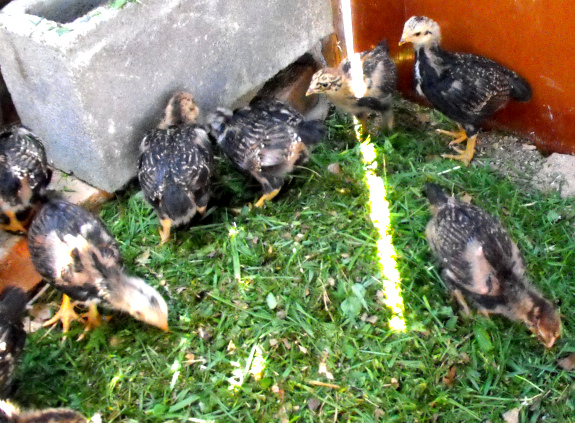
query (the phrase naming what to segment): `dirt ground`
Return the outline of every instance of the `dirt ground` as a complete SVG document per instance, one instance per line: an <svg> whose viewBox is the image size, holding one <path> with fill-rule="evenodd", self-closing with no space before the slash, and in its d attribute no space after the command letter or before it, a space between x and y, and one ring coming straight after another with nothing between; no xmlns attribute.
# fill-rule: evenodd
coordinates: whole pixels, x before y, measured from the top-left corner
<svg viewBox="0 0 575 423"><path fill-rule="evenodd" d="M561 185L565 183L565 178L558 170L548 167L548 158L538 151L533 141L519 135L494 129L481 131L478 137L475 157L471 166L490 166L499 174L509 178L520 186L530 189L548 192L561 189ZM431 130L445 126L446 122L444 117L437 112L407 100L402 99L398 101L399 119L403 124L415 125L422 129Z"/></svg>

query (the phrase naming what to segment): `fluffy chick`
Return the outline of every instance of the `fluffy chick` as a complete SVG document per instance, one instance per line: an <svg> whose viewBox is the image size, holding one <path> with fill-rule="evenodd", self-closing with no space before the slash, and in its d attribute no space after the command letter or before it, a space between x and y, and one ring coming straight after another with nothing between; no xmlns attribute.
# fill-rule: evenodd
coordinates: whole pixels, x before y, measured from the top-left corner
<svg viewBox="0 0 575 423"><path fill-rule="evenodd" d="M14 373L20 357L24 348L26 340L26 333L23 328L23 318L25 313L28 297L26 293L19 288L13 287L7 287L0 295L0 395L3 399L8 396L11 390Z"/></svg>
<svg viewBox="0 0 575 423"><path fill-rule="evenodd" d="M48 168L45 150L39 138L25 128L18 126L13 126L0 132L0 228L12 232L25 232L34 214L40 206L46 188L50 181L52 173Z"/></svg>
<svg viewBox="0 0 575 423"><path fill-rule="evenodd" d="M390 130L393 126L392 95L396 89L398 75L396 66L389 54L389 48L386 40L382 40L374 49L360 53L363 80L358 81L354 77L352 70L352 61L348 58L344 59L336 68L327 68L317 71L313 77L306 95L319 94L323 95L342 112L352 114L360 120L365 132L368 117L375 115L379 118L378 128L387 126Z"/></svg>
<svg viewBox="0 0 575 423"><path fill-rule="evenodd" d="M507 104L510 99L525 102L531 99L532 91L528 82L516 73L493 61L477 55L450 52L443 50L440 46L441 35L439 25L429 17L414 16L406 22L400 44L413 43L416 58L414 68L415 85L418 93L426 97L433 106L450 118L463 125L458 132L438 131L453 137L450 146L467 140L466 150L455 149L459 155L444 155L443 157L459 160L468 165L473 158L477 134L481 125L485 120Z"/></svg>
<svg viewBox="0 0 575 423"><path fill-rule="evenodd" d="M40 211L32 222L29 232L29 248L32 261L38 272L54 286L65 294L61 310L46 325L62 320L64 332L68 330L70 321L78 318L68 297L85 304L90 308L87 317L86 330L100 325L101 321L96 304L101 303L114 309L127 312L137 319L158 327L164 330L168 330L166 302L158 292L139 278L128 276L123 269L121 255L117 244L100 219L81 207L62 200L48 202Z"/></svg>
<svg viewBox="0 0 575 423"><path fill-rule="evenodd" d="M262 185L264 194L254 205L260 208L266 201L274 198L279 192L284 182L285 176L291 172L295 166L305 163L309 157L309 149L321 140L325 134L325 127L321 121L304 121L300 113L288 105L277 100L263 99L252 105L237 110L233 113L224 109L219 109L208 117L207 121L212 135L216 138L219 146L236 167L250 174Z"/></svg>
<svg viewBox="0 0 575 423"><path fill-rule="evenodd" d="M194 125L200 112L190 93L178 92L170 99L164 117L158 127L147 134L141 143L138 167L138 178L145 197L154 207L161 222L161 245L169 239L171 227L188 223L197 212L204 215L210 196L209 184L212 171L213 154L207 132L202 127Z"/></svg>
<svg viewBox="0 0 575 423"><path fill-rule="evenodd" d="M547 348L551 348L561 333L561 324L559 315L552 303L547 300L526 279L523 259L517 247L499 221L480 208L460 201L453 197L448 197L436 184L426 184L426 194L431 206L433 216L427 226L426 235L432 251L439 260L442 270L442 279L460 303L466 313L470 313L464 298L470 299L482 313L502 314L512 320L524 322Z"/></svg>
<svg viewBox="0 0 575 423"><path fill-rule="evenodd" d="M0 423L89 423L88 419L79 413L75 411L65 408L56 408L41 410L23 412L11 402L0 401Z"/></svg>

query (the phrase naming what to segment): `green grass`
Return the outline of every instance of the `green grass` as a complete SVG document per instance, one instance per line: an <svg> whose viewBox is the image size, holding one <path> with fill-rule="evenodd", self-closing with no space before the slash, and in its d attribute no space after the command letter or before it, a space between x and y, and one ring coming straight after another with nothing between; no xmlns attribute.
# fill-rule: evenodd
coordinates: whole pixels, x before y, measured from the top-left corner
<svg viewBox="0 0 575 423"><path fill-rule="evenodd" d="M278 198L261 210L240 208L260 195L259 188L220 160L215 197L207 217L176 233L172 243L158 248L158 219L138 191L132 188L104 208L101 215L119 242L129 272L147 279L169 302L171 332L167 334L116 313L110 323L94 331L83 341L60 341L60 331L38 331L30 336L19 375L15 400L25 407L68 406L90 415L100 410L106 422L176 422L197 421L240 422L291 421L312 422L354 421L359 422L502 421L502 413L522 404L521 421L575 422L574 375L557 368L556 359L575 350L573 331L575 247L573 205L557 196L528 192L497 176L480 160L467 169L438 156L447 150L445 139L405 118L407 111L399 110L400 122L392 135L375 137L378 154L378 174L385 178L392 215L392 235L396 249L407 327L405 333L390 332L387 322L391 314L381 298L381 272L377 265L376 232L370 220L360 152L349 121L332 116L328 140L316 149L311 161L287 182ZM469 193L475 202L500 218L524 252L532 281L549 297L560 302L564 320L564 336L549 353L523 325L499 317L463 319L442 284L423 234L430 215L421 191L426 181L434 181L458 194ZM344 173L336 176L327 171L327 164L339 162ZM451 387L442 381L454 365L458 369ZM265 361L260 375L249 373L254 363ZM334 380L319 372L322 361ZM377 316L376 323L367 322L365 316ZM317 381L338 386L317 386ZM82 330L75 326L72 339ZM233 389L232 380L243 382Z"/></svg>

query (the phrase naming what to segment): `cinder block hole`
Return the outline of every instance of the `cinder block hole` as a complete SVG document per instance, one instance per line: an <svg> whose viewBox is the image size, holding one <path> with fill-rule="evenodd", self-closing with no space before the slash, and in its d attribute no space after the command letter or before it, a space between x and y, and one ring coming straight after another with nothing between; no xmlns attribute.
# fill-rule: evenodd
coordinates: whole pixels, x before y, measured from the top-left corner
<svg viewBox="0 0 575 423"><path fill-rule="evenodd" d="M26 13L32 15L40 17L63 24L71 22L83 16L97 7L108 2L108 0L54 0L50 1L39 2L26 10Z"/></svg>
<svg viewBox="0 0 575 423"><path fill-rule="evenodd" d="M16 123L19 119L17 114L9 92L4 81L2 73L0 68L0 127L11 124Z"/></svg>

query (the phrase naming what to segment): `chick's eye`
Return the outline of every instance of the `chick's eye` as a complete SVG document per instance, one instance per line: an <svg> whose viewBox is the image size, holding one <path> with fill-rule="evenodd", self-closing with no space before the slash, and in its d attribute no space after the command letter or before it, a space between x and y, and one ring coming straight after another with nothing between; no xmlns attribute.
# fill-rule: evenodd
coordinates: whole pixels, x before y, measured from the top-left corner
<svg viewBox="0 0 575 423"><path fill-rule="evenodd" d="M415 36L420 36L421 34L421 32L417 32L416 34L415 32Z"/></svg>
<svg viewBox="0 0 575 423"><path fill-rule="evenodd" d="M328 85L328 83L326 82L324 82L319 84L323 87L327 87Z"/></svg>

